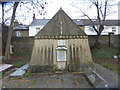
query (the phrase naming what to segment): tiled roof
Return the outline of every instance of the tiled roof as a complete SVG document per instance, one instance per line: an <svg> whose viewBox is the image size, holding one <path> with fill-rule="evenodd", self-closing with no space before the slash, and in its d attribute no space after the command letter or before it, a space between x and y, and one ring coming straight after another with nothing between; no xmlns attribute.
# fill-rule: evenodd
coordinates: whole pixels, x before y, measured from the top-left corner
<svg viewBox="0 0 120 90"><path fill-rule="evenodd" d="M33 20L31 24L28 26L44 26L48 23L50 19L36 19L34 20ZM71 19L79 26L85 26L92 25L89 19ZM105 23L106 26L120 26L120 20L106 20ZM93 20L94 24L97 25L98 25L98 22L95 20Z"/></svg>
<svg viewBox="0 0 120 90"><path fill-rule="evenodd" d="M105 26L120 26L120 20L116 20L118 19L114 20L106 20L105 22ZM81 20L84 24L86 26L92 25L92 24L89 19L81 19ZM95 18L93 21L95 25L98 25L98 22Z"/></svg>
<svg viewBox="0 0 120 90"><path fill-rule="evenodd" d="M30 25L28 26L44 26L48 23L50 19L34 19ZM79 19L72 19L74 23L75 22L77 25L81 25L81 26L85 24Z"/></svg>
<svg viewBox="0 0 120 90"><path fill-rule="evenodd" d="M51 19L34 19L30 25L28 26L42 26L46 25L49 21Z"/></svg>
<svg viewBox="0 0 120 90"><path fill-rule="evenodd" d="M13 28L15 30L13 31L21 30L22 31L29 30L27 25L20 25L18 26L17 26Z"/></svg>

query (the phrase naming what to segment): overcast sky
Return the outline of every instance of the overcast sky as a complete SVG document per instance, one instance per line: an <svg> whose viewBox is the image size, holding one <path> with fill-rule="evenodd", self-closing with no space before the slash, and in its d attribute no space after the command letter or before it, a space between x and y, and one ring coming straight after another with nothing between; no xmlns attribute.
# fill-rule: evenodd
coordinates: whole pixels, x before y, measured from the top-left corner
<svg viewBox="0 0 120 90"><path fill-rule="evenodd" d="M91 3L86 0L48 0L46 1L50 1L48 5L47 12L46 16L44 17L49 18L50 18L58 11L61 6L65 12L72 18L82 18L84 17L80 17L83 15L79 9L85 10L90 16L94 16L95 12L96 12L94 8L96 7L92 7L91 9L93 10L87 10ZM116 13L113 13L107 17L109 18L110 20L112 16L112 19L117 19L118 15L117 10L118 12L118 6L116 5L115 7L114 5L111 9L114 11L116 11ZM114 4L118 4L118 1L120 0L109 0L110 2L110 3ZM103 2L106 0L100 0L98 1L103 1Z"/></svg>
<svg viewBox="0 0 120 90"><path fill-rule="evenodd" d="M27 9L23 6L21 4L21 8L17 9L18 18L17 16L16 19L20 22L24 24L30 24L32 21L32 17L34 12L35 14L37 19L41 19L45 18L47 19L51 19L60 8L61 6L63 10L73 19L81 19L86 17L80 17L83 15L79 9L81 9L87 13L93 18L94 18L95 12L95 10L93 6L90 11L89 9L88 11L88 7L86 7L90 5L90 2L89 2L85 0L42 0L45 1L49 4L45 5L45 10L43 10L47 12L46 13L44 16L39 14L36 10L36 12L30 11L28 13L28 9ZM111 8L109 9L112 10L113 12L117 12L115 13L109 13L111 14L107 16L107 19L118 19L118 6L116 6L118 5L114 6ZM120 0L114 0L110 0L110 3L114 4L118 4L118 1L120 1ZM9 13L6 14L6 17L11 15L10 11ZM27 4L26 7L31 7L31 5L29 4ZM1 18L2 16L2 14L1 14L0 15ZM1 13L3 12L1 10L0 13ZM20 16L22 15L23 17ZM100 1L102 0L98 0ZM20 8L20 5L19 6ZM0 8L1 9L1 6Z"/></svg>

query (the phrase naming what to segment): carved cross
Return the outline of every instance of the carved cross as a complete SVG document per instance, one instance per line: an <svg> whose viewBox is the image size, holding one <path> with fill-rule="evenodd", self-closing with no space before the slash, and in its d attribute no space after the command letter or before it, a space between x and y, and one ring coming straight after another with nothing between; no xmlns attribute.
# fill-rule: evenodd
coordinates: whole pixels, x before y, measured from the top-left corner
<svg viewBox="0 0 120 90"><path fill-rule="evenodd" d="M61 36L63 32L62 31L62 26L63 22L60 22L60 26L61 32L60 30Z"/></svg>

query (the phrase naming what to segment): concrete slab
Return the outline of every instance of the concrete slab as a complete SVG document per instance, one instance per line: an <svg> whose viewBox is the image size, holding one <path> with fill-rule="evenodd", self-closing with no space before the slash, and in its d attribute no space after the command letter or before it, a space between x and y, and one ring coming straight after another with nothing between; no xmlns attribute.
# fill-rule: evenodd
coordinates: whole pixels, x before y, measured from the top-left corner
<svg viewBox="0 0 120 90"><path fill-rule="evenodd" d="M3 87L8 88L10 87L15 88L91 88L91 86L81 74L74 74L68 73L70 74L50 74L52 75L46 74L39 74L31 75L31 76L18 79L19 78L8 78L7 80L3 80L4 84L3 82Z"/></svg>
<svg viewBox="0 0 120 90"><path fill-rule="evenodd" d="M0 64L0 72L4 71L9 68L13 66L14 65L6 64Z"/></svg>
<svg viewBox="0 0 120 90"><path fill-rule="evenodd" d="M119 85L119 79L120 75L119 75L116 73L106 68L99 65L100 64L95 64L96 70L99 75L105 79L108 83L108 87L111 88L120 88Z"/></svg>
<svg viewBox="0 0 120 90"><path fill-rule="evenodd" d="M68 74L53 74L55 75L42 76L38 78L36 82L33 86L35 88L82 88L86 87L87 88L91 88L91 87L84 77L83 76L79 74L80 75Z"/></svg>
<svg viewBox="0 0 120 90"><path fill-rule="evenodd" d="M10 77L19 77L23 76L23 75L26 71L24 70L27 70L29 66L30 65L26 64L24 65L20 68L16 70L16 71L11 74L10 73Z"/></svg>
<svg viewBox="0 0 120 90"><path fill-rule="evenodd" d="M118 84L119 78L118 80L119 75L116 73L112 71L107 69L108 68L103 67L98 64L95 64L95 65L94 69L90 69L84 72L86 76L93 86L97 88L118 88L119 85Z"/></svg>
<svg viewBox="0 0 120 90"><path fill-rule="evenodd" d="M11 74L10 73L10 77L18 77L22 76L25 72L25 70L19 69L18 70Z"/></svg>
<svg viewBox="0 0 120 90"><path fill-rule="evenodd" d="M14 80L7 78L9 79L3 80L3 87L10 88L8 87L16 88L14 87L21 88L92 88L92 87L84 77L80 74L75 74L71 73L65 74L63 73L57 74L53 73L55 74L34 74L28 77L26 77L19 79L14 78ZM108 88L118 88L118 74L113 72L114 71L111 71L97 64L95 65L97 73L103 78L105 79L108 84ZM92 73L88 72L87 73L87 74L91 79L96 86L96 88L106 88L102 86L105 86L105 83L102 82L104 81L99 78L95 78L98 77ZM90 75L92 76L89 76Z"/></svg>
<svg viewBox="0 0 120 90"><path fill-rule="evenodd" d="M19 69L27 70L29 66L29 64L26 64L24 65Z"/></svg>
<svg viewBox="0 0 120 90"><path fill-rule="evenodd" d="M95 71L91 69L89 71L88 69L85 73L86 76L92 85L97 88L108 88L108 82L103 78ZM88 75L88 73L89 73L89 74Z"/></svg>

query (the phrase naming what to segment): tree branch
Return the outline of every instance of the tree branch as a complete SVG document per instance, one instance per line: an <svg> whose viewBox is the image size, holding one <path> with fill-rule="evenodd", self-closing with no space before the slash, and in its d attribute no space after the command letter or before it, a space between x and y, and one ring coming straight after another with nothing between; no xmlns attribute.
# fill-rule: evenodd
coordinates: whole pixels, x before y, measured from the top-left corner
<svg viewBox="0 0 120 90"><path fill-rule="evenodd" d="M103 19L104 16L102 11L102 7L98 8L100 9L100 12L102 16Z"/></svg>
<svg viewBox="0 0 120 90"><path fill-rule="evenodd" d="M107 5L108 0L106 0L105 3L104 14L102 25L104 25L105 19L106 17Z"/></svg>
<svg viewBox="0 0 120 90"><path fill-rule="evenodd" d="M4 24L4 2L2 2L2 24Z"/></svg>
<svg viewBox="0 0 120 90"><path fill-rule="evenodd" d="M97 18L100 26L101 24L100 13L99 9L99 5L98 0L96 4L97 5L95 5L97 9L97 14L98 14Z"/></svg>
<svg viewBox="0 0 120 90"><path fill-rule="evenodd" d="M12 5L9 9L4 12L4 14L10 11L13 7Z"/></svg>
<svg viewBox="0 0 120 90"><path fill-rule="evenodd" d="M89 19L92 24L92 26L96 32L97 33L99 33L96 28L94 23L90 17L86 14L83 12L84 16L85 16Z"/></svg>

